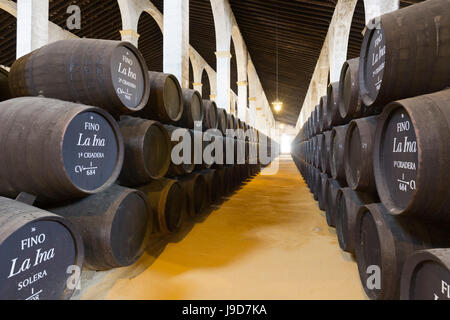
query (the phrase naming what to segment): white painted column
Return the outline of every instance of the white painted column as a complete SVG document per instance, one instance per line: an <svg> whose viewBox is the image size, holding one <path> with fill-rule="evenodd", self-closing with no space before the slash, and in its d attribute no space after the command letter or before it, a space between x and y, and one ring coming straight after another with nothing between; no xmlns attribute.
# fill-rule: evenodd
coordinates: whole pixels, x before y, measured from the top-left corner
<svg viewBox="0 0 450 320"><path fill-rule="evenodd" d="M247 88L248 84L247 81L239 81L238 83L237 81L238 89L238 117L246 122L248 122L247 115L246 117L247 111L248 100L247 93Z"/></svg>
<svg viewBox="0 0 450 320"><path fill-rule="evenodd" d="M193 89L197 90L200 94L201 96L202 94L202 90L203 84L200 82L194 82L193 85ZM204 99L208 99L208 97L203 97Z"/></svg>
<svg viewBox="0 0 450 320"><path fill-rule="evenodd" d="M227 112L230 112L230 91L229 93L230 87L230 69L231 55L229 51L216 51L217 63L217 93L216 102L218 107L226 109Z"/></svg>
<svg viewBox="0 0 450 320"><path fill-rule="evenodd" d="M178 79L183 88L189 88L189 0L164 0L164 30L163 34L164 38L163 53L163 69L165 73L169 73L175 75Z"/></svg>
<svg viewBox="0 0 450 320"><path fill-rule="evenodd" d="M127 41L131 43L135 46L138 47L138 41L140 36L135 30L129 29L127 30L120 30L121 37L122 41Z"/></svg>
<svg viewBox="0 0 450 320"><path fill-rule="evenodd" d="M40 48L48 43L48 31L49 9L49 5L48 0L17 0L17 39L16 54L18 59L36 49Z"/></svg>

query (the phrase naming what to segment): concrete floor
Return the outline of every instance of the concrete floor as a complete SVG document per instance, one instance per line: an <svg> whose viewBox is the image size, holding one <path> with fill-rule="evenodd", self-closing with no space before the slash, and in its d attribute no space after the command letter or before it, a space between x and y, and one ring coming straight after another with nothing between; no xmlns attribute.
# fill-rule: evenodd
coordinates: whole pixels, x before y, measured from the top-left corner
<svg viewBox="0 0 450 320"><path fill-rule="evenodd" d="M291 159L286 157L280 160L280 171L275 175L260 175L245 185L201 222L189 227L190 231L180 236L177 243L166 243L156 241L136 264L130 267L104 272L85 272L83 276L82 289L77 299L359 299L366 299L359 278L356 264L351 256L340 250L334 229L327 227L324 213L319 210L317 205Z"/></svg>

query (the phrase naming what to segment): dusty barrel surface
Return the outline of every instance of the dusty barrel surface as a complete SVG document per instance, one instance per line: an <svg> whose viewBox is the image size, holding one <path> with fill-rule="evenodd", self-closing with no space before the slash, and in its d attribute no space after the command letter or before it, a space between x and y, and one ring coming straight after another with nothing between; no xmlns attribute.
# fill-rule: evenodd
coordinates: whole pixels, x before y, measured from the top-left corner
<svg viewBox="0 0 450 320"><path fill-rule="evenodd" d="M0 69L0 101L2 101L7 100L11 98L11 92L9 87L8 78L9 72L3 68L1 66Z"/></svg>
<svg viewBox="0 0 450 320"><path fill-rule="evenodd" d="M314 199L318 202L321 194L321 183L320 170L319 170L316 168L314 168L313 171L313 191Z"/></svg>
<svg viewBox="0 0 450 320"><path fill-rule="evenodd" d="M121 133L115 120L106 112L102 109L57 100L38 97L23 97L0 102L0 147L2 151L0 155L1 166L0 171L0 194L4 194L4 188L9 185L9 191L25 192L38 196L38 200L63 200L100 192L112 185L119 175L122 166L124 149Z"/></svg>
<svg viewBox="0 0 450 320"><path fill-rule="evenodd" d="M327 109L326 113L327 115L327 124L329 128L340 125L345 124L348 120L342 118L339 111L339 82L333 82L328 86L327 91L327 103L326 107Z"/></svg>
<svg viewBox="0 0 450 320"><path fill-rule="evenodd" d="M360 93L363 103L368 107L385 104L396 100L415 96L440 90L450 85L450 53L448 49L450 39L448 35L450 30L450 5L449 0L430 0L385 14L370 23L372 27L365 33L361 49L359 77Z"/></svg>
<svg viewBox="0 0 450 320"><path fill-rule="evenodd" d="M204 177L206 184L208 192L207 193L207 200L208 206L217 203L219 198L219 191L222 187L218 185L219 181L218 182L218 177L216 174L216 170L214 169L207 169L209 170L204 170L199 173ZM240 173L238 166L234 166L233 169L233 175L236 183L239 179Z"/></svg>
<svg viewBox="0 0 450 320"><path fill-rule="evenodd" d="M84 260L84 251L82 239L72 223L66 219L48 212L10 199L0 197L0 299L5 300L50 300L69 299L72 295L77 284L72 272L80 271Z"/></svg>
<svg viewBox="0 0 450 320"><path fill-rule="evenodd" d="M450 249L431 249L418 251L409 256L405 263L402 271L400 300L450 300Z"/></svg>
<svg viewBox="0 0 450 320"><path fill-rule="evenodd" d="M154 179L158 179L166 175L170 165L170 155L171 145L170 138L165 128L157 121L148 120L127 116L122 116L119 125L123 137L125 148L125 153L124 162L121 173L119 177L120 184L130 187L142 185L150 182Z"/></svg>
<svg viewBox="0 0 450 320"><path fill-rule="evenodd" d="M450 239L445 231L414 219L401 216L391 216L381 203L371 204L361 207L357 216L355 234L355 252L361 281L364 289L370 299L399 299L401 272L405 261L409 255L415 251L435 247L448 247ZM374 284L374 278L368 279L375 272L379 273L379 285L375 286L365 284Z"/></svg>
<svg viewBox="0 0 450 320"><path fill-rule="evenodd" d="M170 145L170 165L169 169L167 173L168 176L178 176L188 174L194 171L195 167L194 140L194 136L193 132L188 129L175 127L170 125L164 125L164 129L165 128L171 140ZM186 151L186 154L183 153Z"/></svg>
<svg viewBox="0 0 450 320"><path fill-rule="evenodd" d="M182 226L186 209L186 199L182 188L180 184L177 180L162 178L163 179L156 180L145 186L139 188L148 198L155 218L154 221L154 232L158 234L169 234L177 232Z"/></svg>
<svg viewBox="0 0 450 320"><path fill-rule="evenodd" d="M342 250L352 253L354 253L355 229L357 215L361 206L373 203L379 200L365 193L353 191L351 188L342 188L338 190L335 203L336 209L335 221L338 240Z"/></svg>
<svg viewBox="0 0 450 320"><path fill-rule="evenodd" d="M236 129L235 124L235 119L233 114L227 114L227 128L230 129Z"/></svg>
<svg viewBox="0 0 450 320"><path fill-rule="evenodd" d="M150 89L147 65L141 53L129 42L93 39L71 39L69 40L62 40L46 45L18 59L11 67L9 81L11 92L14 97L27 96L42 96L80 103L105 109L114 115L131 113L143 109L150 97Z"/></svg>
<svg viewBox="0 0 450 320"><path fill-rule="evenodd" d="M319 134L321 132L320 129L320 105L316 105L315 110L314 108L313 113L314 131L315 135Z"/></svg>
<svg viewBox="0 0 450 320"><path fill-rule="evenodd" d="M322 172L331 175L331 171L330 162L329 158L331 154L331 142L332 132L333 131L329 130L323 133L324 139L323 138L323 143L324 143L321 150L321 156L320 154L321 160L321 166Z"/></svg>
<svg viewBox="0 0 450 320"><path fill-rule="evenodd" d="M346 186L347 184L345 172L344 153L345 142L345 138L348 127L348 125L333 127L331 138L331 153L329 157L331 173L333 179L338 180L342 186Z"/></svg>
<svg viewBox="0 0 450 320"><path fill-rule="evenodd" d="M219 108L217 109L218 113L218 128L223 135L225 135L228 128L228 119L226 110L222 108Z"/></svg>
<svg viewBox="0 0 450 320"><path fill-rule="evenodd" d="M380 117L375 136L374 159L374 169L377 189L381 200L391 214L414 215L429 219L449 221L450 217L450 109L450 89L440 92L394 102L387 106Z"/></svg>
<svg viewBox="0 0 450 320"><path fill-rule="evenodd" d="M187 204L186 202L187 212L190 216L197 216L201 214L205 209L207 200L205 196L207 192L207 187L206 182L203 175L196 173L194 173L180 178L179 179L180 184L183 189L186 196Z"/></svg>
<svg viewBox="0 0 450 320"><path fill-rule="evenodd" d="M343 64L341 71L339 85L339 100L338 105L339 111L341 118L346 119L353 119L362 117L364 112L359 93L359 80L358 76L359 70L359 58L360 57L348 60Z"/></svg>
<svg viewBox="0 0 450 320"><path fill-rule="evenodd" d="M189 89L182 88L183 100L183 112L180 120L175 123L179 126L190 129L194 129L195 122L203 122L203 104L202 99L200 94L197 90Z"/></svg>
<svg viewBox="0 0 450 320"><path fill-rule="evenodd" d="M323 96L320 98L319 107L319 115L320 127L320 131L323 132L331 129L328 123L327 108L327 96Z"/></svg>
<svg viewBox="0 0 450 320"><path fill-rule="evenodd" d="M101 193L89 196L75 202L48 208L49 211L64 217L72 223L81 233L85 249L85 267L94 270L104 270L132 265L141 257L148 242L153 226L153 214L149 203L145 195L139 191L122 187L117 185L113 186Z"/></svg>
<svg viewBox="0 0 450 320"><path fill-rule="evenodd" d="M325 145L325 137L323 134L319 134L315 137L317 137L317 142L315 154L315 160L316 166L320 171L322 168L322 151Z"/></svg>
<svg viewBox="0 0 450 320"><path fill-rule="evenodd" d="M323 211L326 211L327 205L326 206L327 200L327 190L329 187L329 182L328 175L324 173L320 173L321 181L320 187L321 189L319 201L319 209Z"/></svg>
<svg viewBox="0 0 450 320"><path fill-rule="evenodd" d="M355 191L359 191L376 194L376 190L375 179L373 171L373 153L376 127L378 117L376 116L353 120L350 123L346 133L344 151L344 163L347 185Z"/></svg>
<svg viewBox="0 0 450 320"><path fill-rule="evenodd" d="M178 80L174 75L158 72L148 71L151 94L148 102L143 109L136 114L137 116L148 119L157 120L165 123L178 121L182 117L184 104L182 91Z"/></svg>
<svg viewBox="0 0 450 320"><path fill-rule="evenodd" d="M342 187L338 181L333 179L329 179L328 186L325 197L326 201L326 220L328 225L332 227L336 227L336 220L337 210L336 201L338 192L341 187Z"/></svg>
<svg viewBox="0 0 450 320"><path fill-rule="evenodd" d="M217 129L218 127L218 111L217 106L215 102L211 100L203 100L203 130L212 129Z"/></svg>

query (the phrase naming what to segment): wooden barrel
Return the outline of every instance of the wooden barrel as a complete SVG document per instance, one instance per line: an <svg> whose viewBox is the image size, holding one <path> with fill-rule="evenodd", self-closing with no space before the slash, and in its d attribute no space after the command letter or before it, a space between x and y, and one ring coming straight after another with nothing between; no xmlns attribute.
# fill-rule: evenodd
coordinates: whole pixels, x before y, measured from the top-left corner
<svg viewBox="0 0 450 320"><path fill-rule="evenodd" d="M224 156L223 150L220 150L226 140L218 129L209 129L208 131L203 133L203 163L202 168L205 169L211 168L217 161L219 165L222 165L226 159L223 158Z"/></svg>
<svg viewBox="0 0 450 320"><path fill-rule="evenodd" d="M239 118L237 118L237 128L243 130L244 128L243 121Z"/></svg>
<svg viewBox="0 0 450 320"><path fill-rule="evenodd" d="M100 192L112 185L119 175L123 161L123 143L119 128L116 122L108 113L101 109L57 100L38 97L23 97L0 102L0 161L2 165L0 169L0 194L9 193L11 189L17 192L25 192L38 196L39 200L62 200L79 197Z"/></svg>
<svg viewBox="0 0 450 320"><path fill-rule="evenodd" d="M332 178L339 181L343 187L347 186L345 171L344 160L345 142L346 132L348 128L348 124L343 126L339 126L332 129L331 142L331 153L329 157L331 173Z"/></svg>
<svg viewBox="0 0 450 320"><path fill-rule="evenodd" d="M180 184L177 180L162 178L147 185L139 188L148 198L153 212L155 216L154 225L154 232L161 235L165 235L175 233L180 230L184 221L186 210L186 197Z"/></svg>
<svg viewBox="0 0 450 320"><path fill-rule="evenodd" d="M374 26L365 33L361 49L359 77L360 93L363 103L367 106L382 106L392 101L416 96L441 90L450 85L450 54L448 47L450 41L448 35L450 28L450 6L448 0L430 0L385 14L370 23Z"/></svg>
<svg viewBox="0 0 450 320"><path fill-rule="evenodd" d="M82 199L72 203L64 204L60 206L47 208L51 212L64 217L72 223L81 233L85 249L85 267L94 270L105 270L132 265L141 257L148 243L153 226L153 213L146 197L142 192L117 185L113 185L105 191Z"/></svg>
<svg viewBox="0 0 450 320"><path fill-rule="evenodd" d="M216 169L216 173L219 177L219 180L221 184L221 195L224 196L228 195L230 192L230 181L226 173L225 167L221 167Z"/></svg>
<svg viewBox="0 0 450 320"><path fill-rule="evenodd" d="M415 252L409 256L405 263L402 271L400 299L405 300L450 300L450 249L433 249L423 250Z"/></svg>
<svg viewBox="0 0 450 320"><path fill-rule="evenodd" d="M81 270L84 258L84 252L83 243L80 235L73 225L66 219L43 210L6 198L0 197L0 254L1 258L0 265L0 300L48 300L69 299L74 292L79 278L73 277L74 267L78 267L78 277Z"/></svg>
<svg viewBox="0 0 450 320"><path fill-rule="evenodd" d="M203 130L213 129L217 129L218 127L218 111L217 106L215 102L211 100L203 100Z"/></svg>
<svg viewBox="0 0 450 320"><path fill-rule="evenodd" d="M317 168L313 168L312 173L312 191L314 198L314 200L318 201L321 190L320 185L321 185L321 181L320 172Z"/></svg>
<svg viewBox="0 0 450 320"><path fill-rule="evenodd" d="M227 114L227 128L230 129L237 129L233 126L235 125L234 119L234 115L230 114Z"/></svg>
<svg viewBox="0 0 450 320"><path fill-rule="evenodd" d="M164 123L175 122L179 121L182 118L184 102L181 87L177 79L174 75L151 71L148 72L151 91L150 99L144 108L135 114L141 118L156 120Z"/></svg>
<svg viewBox="0 0 450 320"><path fill-rule="evenodd" d="M327 108L327 96L323 96L320 98L319 107L319 120L320 132L323 132L331 129L328 123Z"/></svg>
<svg viewBox="0 0 450 320"><path fill-rule="evenodd" d="M326 189L326 193L327 192L325 197L326 201L325 207L327 224L332 227L335 227L336 225L337 206L336 205L337 194L339 190L342 186L341 185L338 181L333 179L329 179L328 185L328 189Z"/></svg>
<svg viewBox="0 0 450 320"><path fill-rule="evenodd" d="M186 128L190 129L194 129L195 122L200 122L200 127L203 120L203 102L200 94L197 90L182 88L183 103L184 107L183 108L183 112L180 120L176 122L177 126Z"/></svg>
<svg viewBox="0 0 450 320"><path fill-rule="evenodd" d="M178 179L183 190L186 195L186 201L187 213L192 217L200 215L205 210L207 198L205 196L208 191L206 182L203 175L197 173L193 173L179 178Z"/></svg>
<svg viewBox="0 0 450 320"><path fill-rule="evenodd" d="M319 168L317 169L322 170L322 149L324 149L325 145L325 137L323 134L319 134L315 137L317 137L317 144L316 148L315 157L316 168Z"/></svg>
<svg viewBox="0 0 450 320"><path fill-rule="evenodd" d="M351 121L346 132L344 152L344 164L346 176L346 180L349 187L356 191L367 192L365 193L376 194L376 190L375 179L373 171L373 149L378 116L372 116Z"/></svg>
<svg viewBox="0 0 450 320"><path fill-rule="evenodd" d="M228 115L225 109L221 108L219 108L217 109L218 113L218 128L223 135L225 135L228 128Z"/></svg>
<svg viewBox="0 0 450 320"><path fill-rule="evenodd" d="M430 224L426 224L412 218L390 215L381 203L371 204L361 207L357 215L355 231L355 252L361 281L368 298L386 300L399 299L401 271L407 257L415 251L434 247L449 246L448 228L435 228ZM380 285L374 286L376 277Z"/></svg>
<svg viewBox="0 0 450 320"><path fill-rule="evenodd" d="M219 199L220 196L219 191L222 187L223 186L219 186L218 175L215 174L216 170L214 169L207 169L209 170L204 170L199 173L204 177L207 187L208 192L207 192L206 196L207 198L207 202L209 206L217 203ZM235 175L239 177L239 173L235 171Z"/></svg>
<svg viewBox="0 0 450 320"><path fill-rule="evenodd" d="M164 127L170 137L171 137L169 155L170 153L170 166L167 172L167 176L171 177L185 175L193 172L195 168L194 156L194 137L193 132L188 129L175 127L170 125L164 125ZM184 151L188 152L184 155Z"/></svg>
<svg viewBox="0 0 450 320"><path fill-rule="evenodd" d="M308 119L308 135L310 139L315 136L313 121L313 115L311 114Z"/></svg>
<svg viewBox="0 0 450 320"><path fill-rule="evenodd" d="M315 109L313 111L314 131L315 135L321 133L320 128L320 105L316 105Z"/></svg>
<svg viewBox="0 0 450 320"><path fill-rule="evenodd" d="M356 218L360 208L362 206L374 203L378 200L372 196L365 193L353 191L351 188L342 188L337 191L336 201L335 204L336 208L335 213L336 213L335 218L336 231L339 244L341 249L354 254L355 243L354 245L355 237L355 230Z"/></svg>
<svg viewBox="0 0 450 320"><path fill-rule="evenodd" d="M318 129L318 133L322 133L323 131L323 119L324 113L322 104L319 103L316 108L316 118Z"/></svg>
<svg viewBox="0 0 450 320"><path fill-rule="evenodd" d="M374 159L374 168L376 183L381 200L391 214L412 215L429 219L450 221L450 89L447 90L431 94L403 100L391 104L385 109L380 117L375 136Z"/></svg>
<svg viewBox="0 0 450 320"><path fill-rule="evenodd" d="M223 171L224 169L224 185L225 183L224 190L224 194L227 195L231 194L233 192L235 184L233 177L233 170L232 166L224 166Z"/></svg>
<svg viewBox="0 0 450 320"><path fill-rule="evenodd" d="M323 140L323 145L322 145L320 157L321 157L321 166L322 172L328 174L326 175L331 175L331 170L329 157L331 153L331 140L332 132L333 131L329 130L322 133L324 137Z"/></svg>
<svg viewBox="0 0 450 320"><path fill-rule="evenodd" d="M140 186L149 183L154 179L158 179L165 176L170 166L171 142L167 130L157 121L148 120L127 116L122 116L119 125L123 137L125 148L125 152L124 163L119 178L120 185L131 187Z"/></svg>
<svg viewBox="0 0 450 320"><path fill-rule="evenodd" d="M0 101L11 99L11 93L8 82L8 78L9 72L5 69L1 67L0 68Z"/></svg>
<svg viewBox="0 0 450 320"><path fill-rule="evenodd" d="M338 98L339 96L338 106L339 112L342 119L354 119L358 118L363 117L364 113L364 108L361 102L359 94L359 83L358 79L359 65L359 58L360 57L348 60L343 64L341 71L339 85L339 91Z"/></svg>
<svg viewBox="0 0 450 320"><path fill-rule="evenodd" d="M327 103L326 107L327 109L326 113L327 117L327 124L329 128L348 123L347 119L343 119L340 114L339 109L339 82L333 82L328 86L327 91Z"/></svg>
<svg viewBox="0 0 450 320"><path fill-rule="evenodd" d="M94 39L70 39L57 41L46 45L16 60L10 69L9 82L11 92L14 97L27 96L41 96L80 103L105 109L115 116L139 111L146 106L150 96L150 89L148 71L144 58L134 45L128 42Z"/></svg>
<svg viewBox="0 0 450 320"><path fill-rule="evenodd" d="M329 183L327 174L323 173L320 173L320 195L318 199L319 209L323 211L327 210L326 209L326 200L328 184Z"/></svg>

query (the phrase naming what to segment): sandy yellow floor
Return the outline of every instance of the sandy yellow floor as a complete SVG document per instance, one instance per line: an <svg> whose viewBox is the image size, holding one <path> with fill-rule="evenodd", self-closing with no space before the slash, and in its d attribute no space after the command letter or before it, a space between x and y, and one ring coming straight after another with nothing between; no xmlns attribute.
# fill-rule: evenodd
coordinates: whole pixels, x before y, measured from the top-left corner
<svg viewBox="0 0 450 320"><path fill-rule="evenodd" d="M277 175L260 175L245 185L214 211L203 221L195 225L176 243L170 243L165 246L153 245L134 266L106 272L84 273L80 298L85 299L365 299L358 276L357 267L352 257L339 249L335 231L327 226L323 212L319 211L317 205L291 159L280 160L280 169Z"/></svg>

